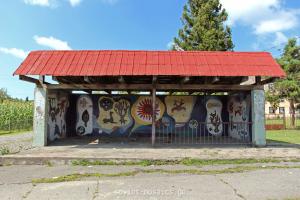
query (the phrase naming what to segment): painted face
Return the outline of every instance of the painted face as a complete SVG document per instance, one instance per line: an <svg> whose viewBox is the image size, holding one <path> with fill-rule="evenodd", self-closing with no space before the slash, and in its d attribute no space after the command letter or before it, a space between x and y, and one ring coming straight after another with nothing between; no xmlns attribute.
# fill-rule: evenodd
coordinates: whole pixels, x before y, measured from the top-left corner
<svg viewBox="0 0 300 200"><path fill-rule="evenodd" d="M106 111L111 110L113 107L113 101L109 98L102 98L99 103L102 108Z"/></svg>

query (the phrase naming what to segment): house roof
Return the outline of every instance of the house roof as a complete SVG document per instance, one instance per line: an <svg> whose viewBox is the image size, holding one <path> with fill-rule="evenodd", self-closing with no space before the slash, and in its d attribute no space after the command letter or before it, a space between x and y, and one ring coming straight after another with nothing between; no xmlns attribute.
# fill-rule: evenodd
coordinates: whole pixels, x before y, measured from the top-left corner
<svg viewBox="0 0 300 200"><path fill-rule="evenodd" d="M261 76L284 77L285 73L272 57L270 53L264 52L220 52L216 51L212 52L206 51L139 51L117 50L72 50L68 51L35 51L31 52L14 73L14 75L40 75L63 76L118 76L122 75L127 76L152 75L175 76Z"/></svg>

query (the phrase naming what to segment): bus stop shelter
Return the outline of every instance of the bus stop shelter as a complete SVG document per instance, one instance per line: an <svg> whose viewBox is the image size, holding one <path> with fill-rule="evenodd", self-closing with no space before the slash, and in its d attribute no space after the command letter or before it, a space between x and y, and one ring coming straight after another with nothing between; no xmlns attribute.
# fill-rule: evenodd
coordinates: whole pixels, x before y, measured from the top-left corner
<svg viewBox="0 0 300 200"><path fill-rule="evenodd" d="M72 137L96 137L100 139L113 140L117 138L123 142L131 139L157 144L250 144L257 146L262 146L266 145L264 111L265 98L263 85L285 76L284 72L268 52L220 52L198 51L140 51L118 50L72 50L70 51L32 51L13 74L19 76L20 80L31 82L36 85L34 93L34 138L33 142L35 146L44 146L55 140Z"/></svg>

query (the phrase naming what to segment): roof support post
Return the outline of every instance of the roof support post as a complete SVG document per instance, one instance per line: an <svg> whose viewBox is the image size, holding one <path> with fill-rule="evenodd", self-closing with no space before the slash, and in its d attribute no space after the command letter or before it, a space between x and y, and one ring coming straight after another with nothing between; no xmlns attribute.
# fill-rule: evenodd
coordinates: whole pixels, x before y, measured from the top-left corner
<svg viewBox="0 0 300 200"><path fill-rule="evenodd" d="M256 76L255 79L255 83L256 85L260 85L261 83L261 77L260 76Z"/></svg>
<svg viewBox="0 0 300 200"><path fill-rule="evenodd" d="M157 77L155 76L153 76L152 85L152 138L151 136L152 142L152 147L154 147L155 143L156 126L156 114L155 110L156 106L156 87Z"/></svg>
<svg viewBox="0 0 300 200"><path fill-rule="evenodd" d="M39 81L41 85L44 85L45 83L45 76L43 75L39 75Z"/></svg>
<svg viewBox="0 0 300 200"><path fill-rule="evenodd" d="M155 84L153 84L152 93L152 145L154 148L155 142L156 125L155 127L156 120L156 115L155 111L156 103L156 91Z"/></svg>

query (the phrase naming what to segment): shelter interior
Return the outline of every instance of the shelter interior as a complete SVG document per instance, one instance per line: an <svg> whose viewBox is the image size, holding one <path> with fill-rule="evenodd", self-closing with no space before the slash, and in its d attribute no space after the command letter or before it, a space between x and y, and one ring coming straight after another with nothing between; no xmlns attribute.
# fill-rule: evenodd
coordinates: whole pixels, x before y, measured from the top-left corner
<svg viewBox="0 0 300 200"><path fill-rule="evenodd" d="M21 75L20 79L36 83L38 88L47 88L47 143L60 139L72 137L91 137L98 138L100 142L115 141L129 142L134 141L141 141L156 144L252 144L251 90L262 90L262 84L271 79L262 80L258 77L222 77L156 76L108 76L104 77L88 76L52 76L52 84L46 81L45 76L41 76L37 79Z"/></svg>

